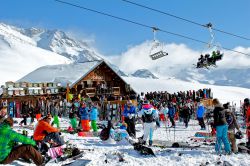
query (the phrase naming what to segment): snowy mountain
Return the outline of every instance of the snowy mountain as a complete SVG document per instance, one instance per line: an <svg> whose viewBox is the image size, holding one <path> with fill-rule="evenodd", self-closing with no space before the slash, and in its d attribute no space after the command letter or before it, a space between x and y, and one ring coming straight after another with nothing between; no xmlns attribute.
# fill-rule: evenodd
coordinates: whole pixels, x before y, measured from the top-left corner
<svg viewBox="0 0 250 166"><path fill-rule="evenodd" d="M48 65L65 64L76 62L94 61L103 59L101 55L93 48L89 46L87 42L77 40L70 37L62 31L56 30L50 30L34 28L24 29L2 23L0 23L0 74L1 76L0 85L2 85L7 81L15 81L20 78L34 70L40 67ZM120 75L127 76L123 72L113 65L112 66L113 69L122 74Z"/></svg>
<svg viewBox="0 0 250 166"><path fill-rule="evenodd" d="M149 78L158 79L158 77L157 77L148 70L146 69L140 69L136 71L131 75L135 77L145 78Z"/></svg>
<svg viewBox="0 0 250 166"><path fill-rule="evenodd" d="M34 40L29 37L22 34L18 28L4 24L0 23L0 74L1 78L0 81L0 85L3 85L7 81L15 81L31 71L35 70L37 68L45 65L64 64L70 63L69 59L56 53L43 49L39 48Z"/></svg>
<svg viewBox="0 0 250 166"><path fill-rule="evenodd" d="M31 29L22 29L21 32L22 33L27 36L34 40L37 44L37 48L38 47L57 53L66 57L70 59L75 62L81 62L99 60L103 59L99 53L89 46L87 42L77 40L70 37L64 32L59 30L49 30L33 28L29 28Z"/></svg>

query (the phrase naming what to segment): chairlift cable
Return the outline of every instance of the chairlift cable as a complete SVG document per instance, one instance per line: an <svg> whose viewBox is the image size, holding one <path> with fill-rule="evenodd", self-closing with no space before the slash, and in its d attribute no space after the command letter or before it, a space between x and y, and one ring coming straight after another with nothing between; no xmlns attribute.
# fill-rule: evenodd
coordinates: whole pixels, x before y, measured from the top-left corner
<svg viewBox="0 0 250 166"><path fill-rule="evenodd" d="M127 3L129 3L143 8L153 11L166 15L171 16L169 17L173 17L180 20L193 24L203 27L207 28L206 27L206 25L201 24L191 20L181 17L165 12L160 10L149 7L144 5L129 1L130 0L121 0ZM227 35L228 35L239 38L250 41L250 38L242 36L229 32L227 32L223 30L215 28L211 28L215 31L219 31L217 32L223 33Z"/></svg>
<svg viewBox="0 0 250 166"><path fill-rule="evenodd" d="M157 29L157 30L162 32L165 33L180 37L197 42L205 44L207 44L207 42L197 39L187 36L176 33L175 33L158 28L154 26L150 26L145 24L139 23L135 21L132 21L128 19L116 16L106 13L91 9L75 4L59 0L54 0L57 2L71 6L79 8L85 10L97 13L103 15L113 18L117 19L134 24L140 26L152 29ZM224 47L220 47L222 48L229 51L245 55L250 56L250 54L249 54L234 50ZM218 45L213 44L212 46L218 47Z"/></svg>

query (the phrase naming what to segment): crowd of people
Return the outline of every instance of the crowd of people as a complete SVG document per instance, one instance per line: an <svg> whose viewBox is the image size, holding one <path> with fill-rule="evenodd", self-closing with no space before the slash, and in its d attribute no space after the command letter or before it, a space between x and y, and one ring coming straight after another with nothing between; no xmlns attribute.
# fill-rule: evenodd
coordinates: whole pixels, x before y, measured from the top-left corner
<svg viewBox="0 0 250 166"><path fill-rule="evenodd" d="M221 145L224 144L226 154L237 153L236 136L242 136L240 128L235 115L228 102L222 105L218 99L213 99L211 89L201 89L197 91L184 91L171 94L167 92L148 92L137 96L137 106L131 100L127 100L122 113L123 119L120 123L121 129L119 132L112 130L112 124L110 119L108 125L108 135L118 138L120 136L136 138L136 132L135 125L139 122L143 124L143 136L139 138L139 143L153 145L153 134L156 126L160 127L164 123L169 120L172 123L170 127L175 128L177 120L184 123L187 129L190 119L197 120L202 130L206 130L206 123L204 121L207 115L208 109L203 105L202 100L207 99L212 100L213 109L211 118L214 119L212 123L207 124L212 126L212 134L216 136L215 151L221 155ZM36 105L29 102L24 102L22 108L23 119L19 125L27 125L27 117L31 116L34 122L37 118L37 124L34 129L34 133L32 139L16 132L12 129L14 121L8 114L7 108L5 104L0 104L0 151L4 153L0 157L0 164L7 164L19 158L26 160L31 159L37 165L43 165L47 162L46 153L50 147L57 147L65 144L60 135L60 116L65 115L69 118L70 126L73 131L83 131L88 132L92 129L93 133L98 131L97 122L99 116L100 108L97 101L93 101L88 98L74 98L70 103L62 99L55 99L47 100L39 99ZM250 147L250 103L249 99L244 99L243 112L246 121L248 141L246 146ZM108 138L101 132L100 138ZM17 142L21 143L21 145L16 143Z"/></svg>

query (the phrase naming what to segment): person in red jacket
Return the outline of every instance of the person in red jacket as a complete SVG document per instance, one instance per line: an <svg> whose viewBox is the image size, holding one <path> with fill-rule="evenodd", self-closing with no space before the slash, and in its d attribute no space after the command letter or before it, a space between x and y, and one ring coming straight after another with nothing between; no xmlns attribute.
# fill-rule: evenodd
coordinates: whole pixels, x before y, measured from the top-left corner
<svg viewBox="0 0 250 166"><path fill-rule="evenodd" d="M61 139L59 132L61 131L56 128L55 128L50 125L50 120L51 122L52 117L49 113L48 115L38 122L37 126L36 127L34 132L33 139L38 142L42 142L40 143L45 144L47 142L53 143L55 147L56 146L60 146L64 144L64 142L62 138Z"/></svg>

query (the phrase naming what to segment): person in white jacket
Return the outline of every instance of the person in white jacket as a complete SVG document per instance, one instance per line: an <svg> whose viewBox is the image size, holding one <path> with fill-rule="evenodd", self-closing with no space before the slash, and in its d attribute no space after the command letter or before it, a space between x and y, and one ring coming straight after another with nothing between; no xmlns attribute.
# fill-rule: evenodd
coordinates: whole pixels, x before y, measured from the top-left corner
<svg viewBox="0 0 250 166"><path fill-rule="evenodd" d="M143 106L141 110L138 114L138 116L142 118L144 125L144 132L143 139L141 143L145 145L148 138L149 136L149 145L151 146L153 142L153 132L155 128L155 126L156 124L159 128L159 120L158 111L154 109L152 105L150 105L148 101L144 101Z"/></svg>

